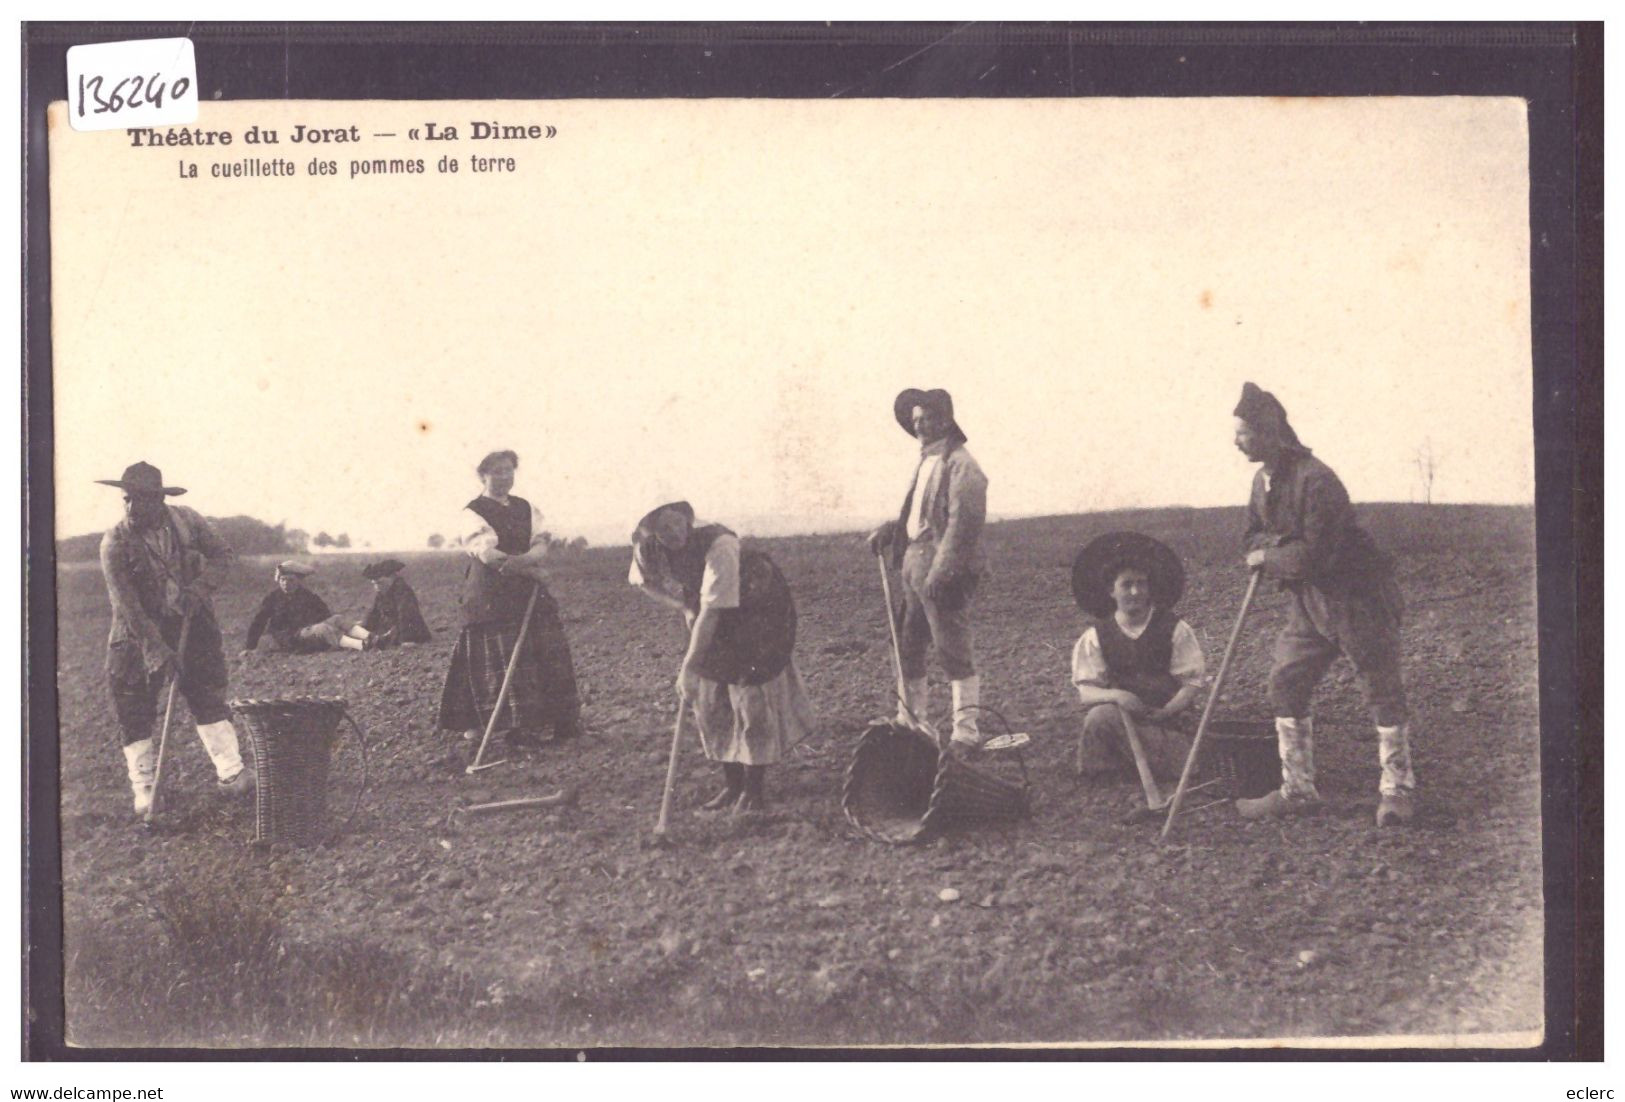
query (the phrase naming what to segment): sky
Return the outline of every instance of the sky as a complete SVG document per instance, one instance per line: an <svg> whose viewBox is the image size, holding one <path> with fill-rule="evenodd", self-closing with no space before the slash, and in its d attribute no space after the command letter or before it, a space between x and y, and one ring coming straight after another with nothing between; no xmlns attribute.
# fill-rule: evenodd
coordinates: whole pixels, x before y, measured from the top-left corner
<svg viewBox="0 0 1625 1102"><path fill-rule="evenodd" d="M489 449L514 448L522 457L515 491L539 504L554 534L620 543L643 511L673 497L746 531L853 527L896 513L917 451L890 415L902 387L946 387L989 483L989 512L1001 517L1154 506L1242 504L1252 469L1233 448L1230 413L1245 379L1277 393L1302 439L1339 472L1356 501L1421 499L1414 454L1426 442L1438 458L1435 501L1533 501L1527 135L1521 100L1446 97L1345 99L710 101L436 103L204 103L198 126L236 132L229 149L132 148L125 133L77 134L55 119L50 146L58 534L101 530L119 518L118 492L93 483L145 458L206 515L246 514L387 549L423 548L480 489L473 467ZM210 165L272 155L296 162L296 177L211 179ZM557 126L551 141L467 141L469 120ZM359 147L311 146L286 141L294 123L366 132ZM424 157L424 174L348 177L354 157ZM434 120L463 127L458 143L371 138ZM514 172L472 173L469 156L513 156ZM244 145L249 125L280 129L280 147ZM336 177L304 175L316 157L336 162ZM446 155L462 161L458 174L435 171Z"/></svg>

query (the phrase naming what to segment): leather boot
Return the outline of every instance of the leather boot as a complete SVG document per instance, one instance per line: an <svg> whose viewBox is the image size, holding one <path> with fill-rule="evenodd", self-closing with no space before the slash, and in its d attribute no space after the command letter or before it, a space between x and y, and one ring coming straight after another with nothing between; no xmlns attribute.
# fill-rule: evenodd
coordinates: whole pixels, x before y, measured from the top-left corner
<svg viewBox="0 0 1625 1102"><path fill-rule="evenodd" d="M732 807L743 793L745 784L745 765L726 761L722 766L725 782L725 787L710 799L701 805L701 810L711 812L721 811Z"/></svg>
<svg viewBox="0 0 1625 1102"><path fill-rule="evenodd" d="M743 792L733 809L736 815L765 810L765 766L750 765L744 766L743 785Z"/></svg>
<svg viewBox="0 0 1625 1102"><path fill-rule="evenodd" d="M1276 722L1278 748L1282 766L1282 786L1261 798L1236 800L1237 811L1243 818L1254 819L1287 816L1319 810L1320 798L1314 782L1315 774L1313 759L1313 729L1311 718L1277 717Z"/></svg>

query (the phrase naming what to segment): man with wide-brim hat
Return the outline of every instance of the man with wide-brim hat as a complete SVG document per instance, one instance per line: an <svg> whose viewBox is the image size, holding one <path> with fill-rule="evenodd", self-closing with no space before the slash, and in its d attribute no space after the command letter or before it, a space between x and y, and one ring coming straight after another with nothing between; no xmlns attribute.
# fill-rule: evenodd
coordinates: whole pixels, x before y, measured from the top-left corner
<svg viewBox="0 0 1625 1102"><path fill-rule="evenodd" d="M881 525L868 537L871 551L889 556L902 575L903 602L900 644L904 683L897 720L903 724L928 723L927 651L933 646L951 681L953 708L951 747L960 753L980 747L982 740L978 718L981 685L974 661L971 607L976 589L987 568L981 539L986 517L987 478L965 446L967 438L956 420L952 398L946 390L903 390L894 401L894 415L899 425L919 442L919 459L897 519Z"/></svg>
<svg viewBox="0 0 1625 1102"><path fill-rule="evenodd" d="M1086 711L1078 764L1084 775L1131 772L1135 766L1123 715L1130 716L1154 777L1171 781L1180 775L1192 741L1187 722L1205 676L1205 659L1195 631L1174 611L1184 589L1185 572L1176 554L1162 542L1138 532L1110 532L1093 540L1075 557L1071 583L1076 603L1095 620L1074 645L1071 678Z"/></svg>
<svg viewBox="0 0 1625 1102"><path fill-rule="evenodd" d="M124 518L104 535L99 556L112 605L112 625L108 641L107 673L137 815L145 813L151 804L156 756L152 733L161 688L172 675L191 712L201 741L215 768L220 792L237 796L252 789L253 775L244 766L225 698L228 679L220 631L210 595L224 579L234 559L231 549L195 510L165 501L187 491L165 484L159 469L142 461L128 467L121 478L96 481L123 490ZM179 653L183 622L188 622L184 653Z"/></svg>
<svg viewBox="0 0 1625 1102"><path fill-rule="evenodd" d="M424 619L414 590L402 576L406 566L399 559L387 558L367 565L361 573L374 585L375 599L361 626L375 635L381 648L430 642L432 634Z"/></svg>
<svg viewBox="0 0 1625 1102"><path fill-rule="evenodd" d="M1269 686L1282 762L1282 787L1259 799L1238 801L1238 810L1246 818L1272 817L1315 810L1320 803L1314 775L1311 699L1314 688L1340 653L1350 659L1377 729L1380 767L1378 826L1404 824L1413 818L1415 780L1411 764L1407 705L1400 664L1400 632L1403 603L1389 559L1358 523L1347 491L1335 473L1301 444L1280 401L1272 394L1248 382L1234 411L1234 445L1251 461L1262 464L1254 476L1248 510L1246 566L1281 584L1290 597L1287 619L1276 641Z"/></svg>

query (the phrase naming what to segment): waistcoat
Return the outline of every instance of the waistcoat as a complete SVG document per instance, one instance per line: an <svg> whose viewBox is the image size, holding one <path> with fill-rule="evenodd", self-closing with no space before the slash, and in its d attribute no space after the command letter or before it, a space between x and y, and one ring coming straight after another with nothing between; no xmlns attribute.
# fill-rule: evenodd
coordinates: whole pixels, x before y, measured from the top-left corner
<svg viewBox="0 0 1625 1102"><path fill-rule="evenodd" d="M696 671L711 680L729 684L760 685L772 680L788 666L793 651L796 629L796 613L788 585L768 554L743 546L740 553L739 608L718 610L718 625L710 646L696 658ZM685 608L698 615L707 552L719 537L734 534L719 524L692 529L686 545L679 551L665 551L672 575L681 587Z"/></svg>
<svg viewBox="0 0 1625 1102"><path fill-rule="evenodd" d="M1097 623L1097 632L1112 687L1126 689L1153 707L1164 706L1179 690L1179 680L1170 673L1172 658L1172 635L1179 618L1174 613L1156 607L1148 624L1137 640L1123 633L1114 616L1105 617Z"/></svg>
<svg viewBox="0 0 1625 1102"><path fill-rule="evenodd" d="M495 569L470 556L466 567L461 600L463 625L517 622L523 617L534 582L530 578L502 575ZM496 534L498 550L511 555L523 554L529 550L532 537L530 502L511 494L506 506L482 494L466 506L484 519Z"/></svg>

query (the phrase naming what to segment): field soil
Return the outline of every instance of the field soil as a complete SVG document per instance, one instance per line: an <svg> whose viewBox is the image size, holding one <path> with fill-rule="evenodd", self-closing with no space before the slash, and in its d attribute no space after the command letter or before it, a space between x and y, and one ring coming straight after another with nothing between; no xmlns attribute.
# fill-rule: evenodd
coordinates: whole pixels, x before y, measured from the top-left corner
<svg viewBox="0 0 1625 1102"><path fill-rule="evenodd" d="M1538 1042L1541 1019L1543 930L1533 520L1527 508L1362 506L1363 521L1394 558L1409 603L1405 661L1423 818L1409 830L1376 830L1377 744L1347 662L1336 665L1317 696L1317 762L1327 813L1315 818L1245 824L1226 805L1190 812L1160 844L1156 825L1121 821L1142 798L1132 778L1085 784L1069 768L1083 713L1068 682L1070 648L1085 626L1067 587L1073 553L1097 533L1131 527L1162 538L1182 555L1190 578L1181 608L1216 667L1242 599L1241 510L1159 510L994 523L986 536L993 569L974 612L985 702L1030 736L1031 817L907 846L881 845L854 832L840 810L843 775L867 722L892 710L892 662L874 561L852 534L763 540L791 583L801 612L797 660L821 719L820 731L768 776L770 811L742 818L695 816L720 779L687 733L668 846L649 844L668 761L681 622L627 586L627 549L601 548L557 561L551 576L580 677L588 735L466 777L467 744L435 728L435 707L456 633L457 554L410 556L408 574L436 636L428 645L374 653L237 656L249 617L271 582L269 561L244 560L217 600L237 698L339 695L368 736L369 772L360 811L329 845L255 847L253 802L224 802L183 705L169 740L160 829L134 822L103 667L109 601L95 565L64 567L59 576L62 881L69 1041L82 1045L502 1047L944 1044L1371 1037L1390 1045L1425 1036L1457 1044ZM1264 682L1285 596L1263 586L1217 712L1231 718L1268 718ZM328 555L311 583L334 608L360 617L372 597L358 557ZM452 811L475 802L548 794L567 786L573 806L459 820ZM335 753L332 802L343 809L359 780L357 745L347 734ZM947 686L933 670L933 712L947 713Z"/></svg>

